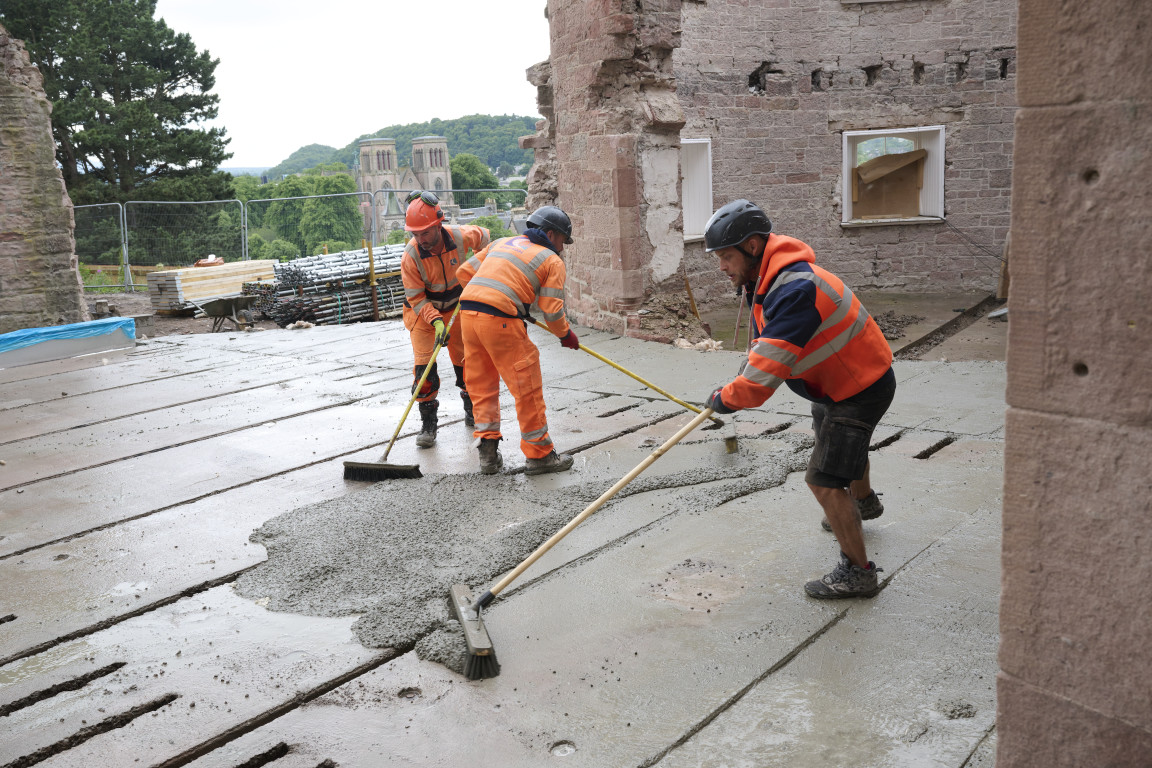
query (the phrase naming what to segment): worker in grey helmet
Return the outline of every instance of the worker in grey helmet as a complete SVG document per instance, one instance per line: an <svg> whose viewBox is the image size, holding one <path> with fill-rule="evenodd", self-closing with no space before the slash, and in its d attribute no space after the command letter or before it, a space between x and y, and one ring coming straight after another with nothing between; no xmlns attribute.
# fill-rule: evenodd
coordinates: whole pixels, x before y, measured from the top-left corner
<svg viewBox="0 0 1152 768"><path fill-rule="evenodd" d="M528 308L536 302L546 324L564 348L579 349L579 343L566 318L564 309L565 265L561 257L566 245L572 243L572 225L568 216L557 206L542 206L529 215L525 234L496 241L460 267L456 275L462 285L461 317L466 363L466 386L473 399L475 427L481 474L497 474L504 463L497 446L502 438L500 427L499 387L502 380L514 398L521 436L520 447L525 457L525 474L530 475L566 471L573 465L573 456L555 452L546 418L538 350L527 334Z"/></svg>
<svg viewBox="0 0 1152 768"><path fill-rule="evenodd" d="M772 232L772 224L762 209L747 200L736 200L718 209L706 225L705 250L716 255L719 267L736 287L742 287L752 310L752 329L756 338L736 379L710 393L707 403L719 414L762 405L782 383L810 402L816 441L804 479L826 516L822 526L834 534L841 548L838 563L831 573L804 585L807 595L817 598L872 597L881 588L876 565L868 560L861 521L881 516L883 507L870 484L868 451L871 435L896 393L891 350L879 327L850 289L834 274L816 265L813 249L802 241Z"/></svg>

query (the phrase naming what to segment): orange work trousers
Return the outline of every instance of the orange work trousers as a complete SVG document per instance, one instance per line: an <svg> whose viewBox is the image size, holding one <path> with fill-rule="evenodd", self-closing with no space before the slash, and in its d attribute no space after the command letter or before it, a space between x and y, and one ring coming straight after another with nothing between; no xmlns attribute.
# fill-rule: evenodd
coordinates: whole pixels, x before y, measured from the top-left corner
<svg viewBox="0 0 1152 768"><path fill-rule="evenodd" d="M461 310L458 325L462 325L466 361L465 372L466 388L472 398L476 438L501 438L500 421L499 389L501 379L514 398L521 434L520 448L527 458L544 458L554 449L548 432L538 350L528 336L524 322L518 319L498 317L470 310Z"/></svg>
<svg viewBox="0 0 1152 768"><path fill-rule="evenodd" d="M404 325L409 332L414 355L414 375L413 386L418 381L431 357L435 346L435 331L433 326L423 320L406 306L403 311ZM452 327L447 350L453 366L463 367L465 356L459 318ZM437 369L432 369L418 397L417 402L431 401L437 398L440 383ZM446 326L452 317L452 310L438 312Z"/></svg>

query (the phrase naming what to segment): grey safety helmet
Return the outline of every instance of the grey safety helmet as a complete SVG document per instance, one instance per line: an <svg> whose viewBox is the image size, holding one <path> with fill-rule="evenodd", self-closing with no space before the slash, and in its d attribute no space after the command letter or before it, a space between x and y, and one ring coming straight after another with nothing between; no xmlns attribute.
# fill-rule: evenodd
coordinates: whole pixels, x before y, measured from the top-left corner
<svg viewBox="0 0 1152 768"><path fill-rule="evenodd" d="M558 231L564 235L566 244L570 244L574 241L571 236L572 232L572 224L570 218L559 207L547 205L537 209L528 217L527 224L532 227L541 229Z"/></svg>
<svg viewBox="0 0 1152 768"><path fill-rule="evenodd" d="M766 237L772 232L772 224L762 209L745 199L739 199L724 205L711 216L706 225L705 234L705 251L710 252L725 248L738 246L752 235L759 234Z"/></svg>

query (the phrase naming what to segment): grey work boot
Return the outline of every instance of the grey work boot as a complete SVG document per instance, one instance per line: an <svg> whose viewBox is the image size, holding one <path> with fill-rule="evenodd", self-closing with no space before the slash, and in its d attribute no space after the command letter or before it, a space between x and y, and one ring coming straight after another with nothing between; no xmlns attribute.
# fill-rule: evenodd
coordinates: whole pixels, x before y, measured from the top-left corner
<svg viewBox="0 0 1152 768"><path fill-rule="evenodd" d="M573 463L573 456L565 454L558 454L554 450L543 458L538 459L530 458L526 459L525 470L525 475L534 475L564 471L569 470Z"/></svg>
<svg viewBox="0 0 1152 768"><path fill-rule="evenodd" d="M870 561L867 569L855 565L841 552L839 561L834 570L820 579L807 582L804 587L805 592L812 597L822 599L833 599L874 596L880 589L878 574L883 570Z"/></svg>
<svg viewBox="0 0 1152 768"><path fill-rule="evenodd" d="M478 447L480 467L480 473L489 475L498 473L503 465L502 457L499 451L499 438L482 438Z"/></svg>
<svg viewBox="0 0 1152 768"><path fill-rule="evenodd" d="M417 447L428 448L435 444L437 432L438 399L419 403L419 409L422 422L421 431L416 439Z"/></svg>
<svg viewBox="0 0 1152 768"><path fill-rule="evenodd" d="M862 499L853 499L854 506L859 517L862 521L875 519L881 516L884 512L884 508L875 491L871 491L868 496ZM821 525L824 530L831 532L832 528L827 518L822 519Z"/></svg>
<svg viewBox="0 0 1152 768"><path fill-rule="evenodd" d="M475 422L473 414L473 405L470 396L466 390L460 390L462 400L465 414L464 421L465 426L470 427L475 427Z"/></svg>

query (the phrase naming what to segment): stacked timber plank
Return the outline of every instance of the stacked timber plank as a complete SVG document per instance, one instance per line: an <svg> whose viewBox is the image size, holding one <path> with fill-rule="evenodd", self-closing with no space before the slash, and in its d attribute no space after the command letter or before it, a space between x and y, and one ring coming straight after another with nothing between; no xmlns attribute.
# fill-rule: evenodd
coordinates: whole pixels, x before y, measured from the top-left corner
<svg viewBox="0 0 1152 768"><path fill-rule="evenodd" d="M180 312L195 308L193 303L213 297L240 294L244 283L275 278L274 266L277 262L270 260L231 262L220 265L198 268L194 267L150 272L147 279L150 300L153 311L160 314Z"/></svg>

